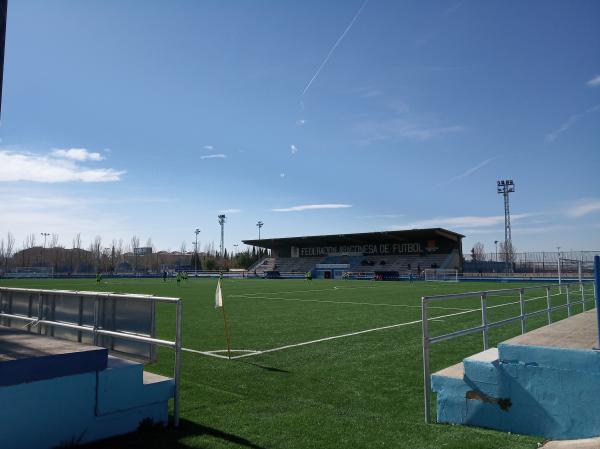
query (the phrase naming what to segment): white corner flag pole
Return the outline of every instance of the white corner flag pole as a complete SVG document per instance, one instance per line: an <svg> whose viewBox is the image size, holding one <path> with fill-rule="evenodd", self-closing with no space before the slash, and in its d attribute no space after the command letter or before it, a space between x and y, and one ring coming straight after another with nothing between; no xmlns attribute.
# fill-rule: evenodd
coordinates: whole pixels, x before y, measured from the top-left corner
<svg viewBox="0 0 600 449"><path fill-rule="evenodd" d="M216 289L215 296L215 308L221 308L223 316L224 322L224 328L227 346L228 359L231 359L231 353L230 336L229 334L227 318L223 302L221 287L221 280L219 279Z"/></svg>

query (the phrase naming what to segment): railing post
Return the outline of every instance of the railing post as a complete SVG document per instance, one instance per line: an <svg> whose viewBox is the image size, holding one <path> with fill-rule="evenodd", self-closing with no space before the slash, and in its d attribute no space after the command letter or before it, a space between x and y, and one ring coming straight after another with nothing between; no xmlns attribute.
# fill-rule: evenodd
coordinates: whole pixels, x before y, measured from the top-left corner
<svg viewBox="0 0 600 449"><path fill-rule="evenodd" d="M180 375L181 361L182 331L181 327L182 323L182 302L180 298L176 305L176 330L175 353L175 361L174 376L175 380L174 403L174 415L173 423L175 427L179 427L180 415Z"/></svg>
<svg viewBox="0 0 600 449"><path fill-rule="evenodd" d="M569 286L569 284L565 284L566 298L567 306L567 310L568 316L569 318L572 314L572 307L570 299Z"/></svg>
<svg viewBox="0 0 600 449"><path fill-rule="evenodd" d="M552 314L551 307L552 307L550 290L550 286L546 286L546 290L547 308L547 316L548 324L552 324Z"/></svg>
<svg viewBox="0 0 600 449"><path fill-rule="evenodd" d="M425 421L427 424L431 423L431 407L430 400L431 384L429 360L429 341L428 320L427 301L426 297L422 297L422 337L423 359L424 387L424 397Z"/></svg>
<svg viewBox="0 0 600 449"><path fill-rule="evenodd" d="M99 327L100 307L100 298L98 295L95 299L94 306L94 313L93 334L93 345L98 346L98 336L97 331Z"/></svg>
<svg viewBox="0 0 600 449"><path fill-rule="evenodd" d="M483 347L486 351L489 347L488 323L487 316L487 297L484 292L481 296L481 312L482 316L483 336Z"/></svg>
<svg viewBox="0 0 600 449"><path fill-rule="evenodd" d="M597 320L597 324L600 323L600 256L596 255L594 258L594 287L595 301ZM598 331L598 346L600 349L600 325Z"/></svg>
<svg viewBox="0 0 600 449"><path fill-rule="evenodd" d="M38 293L38 310L37 317L38 321L42 320L43 318L43 298L42 293ZM42 327L39 323L37 326L37 330L38 334L42 334Z"/></svg>
<svg viewBox="0 0 600 449"><path fill-rule="evenodd" d="M585 312L586 310L585 294L584 290L584 286L583 282L580 282L580 288L582 307L582 311Z"/></svg>
<svg viewBox="0 0 600 449"><path fill-rule="evenodd" d="M521 333L524 334L526 330L525 321L525 311L524 294L524 290L522 287L519 291L520 314L521 322Z"/></svg>

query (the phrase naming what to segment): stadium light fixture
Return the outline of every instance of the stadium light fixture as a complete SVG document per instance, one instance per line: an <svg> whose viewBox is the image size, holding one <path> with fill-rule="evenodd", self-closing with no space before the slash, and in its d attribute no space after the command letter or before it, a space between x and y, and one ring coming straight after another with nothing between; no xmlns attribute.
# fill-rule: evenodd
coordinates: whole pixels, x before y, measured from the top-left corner
<svg viewBox="0 0 600 449"><path fill-rule="evenodd" d="M42 256L42 265L45 265L45 256L46 240L50 233L44 232L41 233L41 234L44 238L43 248L41 252Z"/></svg>
<svg viewBox="0 0 600 449"><path fill-rule="evenodd" d="M195 241L195 256L194 258L195 272L197 272L198 251L198 236L201 231L199 228L196 228L195 231L194 230L196 240Z"/></svg>
<svg viewBox="0 0 600 449"><path fill-rule="evenodd" d="M258 228L258 239L260 243L261 237L261 229L264 225L265 224L261 221L258 221L256 225Z"/></svg>
<svg viewBox="0 0 600 449"><path fill-rule="evenodd" d="M260 250L261 232L261 229L264 225L265 224L261 221L258 221L256 225L258 229L258 240L259 252Z"/></svg>
<svg viewBox="0 0 600 449"><path fill-rule="evenodd" d="M504 201L505 229L504 250L505 256L506 272L509 272L509 251L512 251L511 224L510 219L509 194L515 192L514 180L508 179L506 180L497 180L497 193L503 195Z"/></svg>
<svg viewBox="0 0 600 449"><path fill-rule="evenodd" d="M223 214L219 215L218 216L218 221L221 228L221 235L220 250L220 254L222 258L224 255L224 225L226 221L226 216Z"/></svg>

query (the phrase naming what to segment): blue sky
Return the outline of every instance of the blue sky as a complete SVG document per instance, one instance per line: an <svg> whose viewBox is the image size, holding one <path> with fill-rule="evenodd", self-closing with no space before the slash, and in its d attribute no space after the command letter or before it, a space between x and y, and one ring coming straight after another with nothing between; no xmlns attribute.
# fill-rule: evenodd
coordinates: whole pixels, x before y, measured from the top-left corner
<svg viewBox="0 0 600 449"><path fill-rule="evenodd" d="M226 247L257 236L256 221L264 220L263 237L371 231L438 226L466 234L465 248L480 240L492 252L493 241L503 238L503 205L495 187L496 179L514 178L517 191L512 195L513 237L516 250L600 249L600 26L600 2L590 1L349 1L66 1L18 0L9 3L0 150L0 234L13 231L19 244L27 233L55 232L68 247L74 234L80 231L86 244L99 234L107 245L112 238L150 237L159 248L178 249L185 240L189 249L197 226L202 244L219 239L218 212L227 213Z"/></svg>

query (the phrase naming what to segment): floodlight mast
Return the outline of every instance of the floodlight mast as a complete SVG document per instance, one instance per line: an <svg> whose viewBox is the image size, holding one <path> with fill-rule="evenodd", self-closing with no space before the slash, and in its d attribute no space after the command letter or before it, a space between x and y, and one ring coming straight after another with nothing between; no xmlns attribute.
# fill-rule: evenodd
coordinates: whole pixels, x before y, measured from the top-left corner
<svg viewBox="0 0 600 449"><path fill-rule="evenodd" d="M510 272L509 255L509 251L512 251L511 225L510 218L509 194L515 192L515 189L513 180L497 180L497 193L503 195L504 201L505 229L504 252L506 272Z"/></svg>
<svg viewBox="0 0 600 449"><path fill-rule="evenodd" d="M195 242L195 255L194 260L195 270L196 274L198 269L197 267L198 257L198 236L200 232L201 232L199 228L196 228L194 232L195 234L196 239Z"/></svg>
<svg viewBox="0 0 600 449"><path fill-rule="evenodd" d="M220 254L222 256L220 257L224 257L224 225L226 221L226 216L223 214L219 215L218 216L218 221L221 228Z"/></svg>
<svg viewBox="0 0 600 449"><path fill-rule="evenodd" d="M261 221L258 221L256 225L258 229L258 240L259 252L261 247L261 245L260 247L261 235L261 229L264 225L265 224Z"/></svg>

